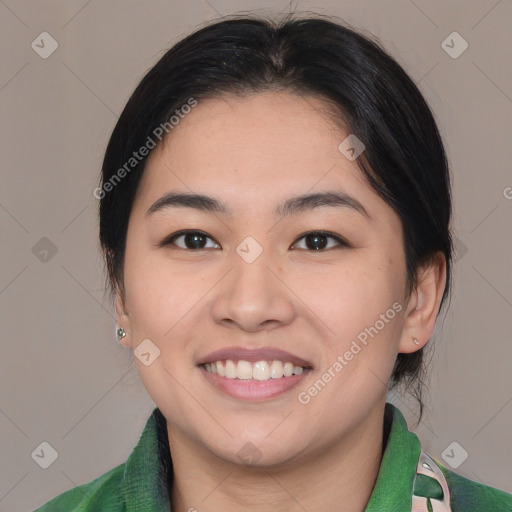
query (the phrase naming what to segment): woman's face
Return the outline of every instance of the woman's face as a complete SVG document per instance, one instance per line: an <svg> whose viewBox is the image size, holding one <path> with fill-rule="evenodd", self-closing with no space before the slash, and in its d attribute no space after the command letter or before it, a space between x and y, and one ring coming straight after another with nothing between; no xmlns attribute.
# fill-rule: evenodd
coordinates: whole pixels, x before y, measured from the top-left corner
<svg viewBox="0 0 512 512"><path fill-rule="evenodd" d="M349 135L333 124L322 110L327 107L321 100L288 93L267 92L244 98L230 96L201 102L173 128L166 142L151 152L138 190L128 226L124 273L126 316L118 317L128 333L125 343L134 347L139 374L151 398L166 416L169 429L221 458L239 464L245 458L262 465L284 463L295 457L312 457L357 430L384 399L397 353L405 342L404 323L409 307L405 302L406 270L400 218L367 184L357 166L337 147ZM149 208L169 193L208 196L208 203L195 200ZM307 368L300 374L288 376L289 362ZM223 366L215 374L200 364L208 362ZM322 198L289 201L298 196L333 194ZM181 230L191 231L190 235L169 237ZM348 205L333 196L349 196ZM221 376L222 368L237 379ZM226 211L211 207L222 203Z"/></svg>

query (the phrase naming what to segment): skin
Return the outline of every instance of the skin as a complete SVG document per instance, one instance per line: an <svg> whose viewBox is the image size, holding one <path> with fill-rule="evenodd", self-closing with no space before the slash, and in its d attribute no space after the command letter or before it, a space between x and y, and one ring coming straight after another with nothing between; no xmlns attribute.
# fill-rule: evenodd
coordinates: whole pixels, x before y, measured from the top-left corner
<svg viewBox="0 0 512 512"><path fill-rule="evenodd" d="M265 92L242 98L231 96L201 101L149 156L129 220L124 271L124 291L115 297L116 319L128 334L121 342L134 350L147 337L160 349L160 356L148 367L135 358L139 375L150 396L166 418L174 470L171 507L178 511L265 511L338 511L341 502L345 512L364 511L378 474L383 446L383 417L388 382L398 353L412 353L425 345L432 334L446 280L446 266L442 254L430 267L420 269L418 285L407 298L405 257L400 218L367 184L358 168L339 151L338 146L348 134L325 115L327 104L317 98L299 96L290 92ZM253 348L268 346L284 349L311 362L314 369L299 387L265 401L251 402L229 397L210 385L196 365L199 358L217 349L237 345ZM345 352L360 332L374 324L396 301L404 307L308 404L299 403L298 392L306 390ZM329 190L342 191L357 199L370 214L371 220L347 207L321 207L281 218L274 215L276 205L291 196ZM233 215L198 211L191 208L172 208L145 215L152 204L169 191L202 193L227 203ZM182 228L207 232L202 251L185 246L183 236L167 247L157 244ZM347 247L330 238L324 250L307 249L304 233L329 230L347 241ZM263 253L250 265L236 253L236 247L249 235L261 245ZM236 454L249 441L258 448L260 458L251 466L244 465Z"/></svg>

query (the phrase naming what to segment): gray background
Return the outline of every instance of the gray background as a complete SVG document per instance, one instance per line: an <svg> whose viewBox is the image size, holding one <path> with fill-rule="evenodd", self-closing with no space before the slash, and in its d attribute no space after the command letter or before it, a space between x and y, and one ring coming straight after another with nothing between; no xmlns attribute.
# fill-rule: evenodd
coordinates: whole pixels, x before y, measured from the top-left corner
<svg viewBox="0 0 512 512"><path fill-rule="evenodd" d="M113 310L103 291L103 272L97 240L97 200L92 196L108 137L133 88L167 48L201 24L219 16L247 10L264 13L288 11L289 3L215 0L180 3L173 1L51 1L0 0L0 91L2 162L0 209L1 244L0 301L2 336L0 363L0 511L30 511L68 488L89 481L126 460L137 440L154 405L139 382L132 354L115 342ZM455 470L466 477L512 492L512 342L512 228L511 126L512 122L512 2L508 0L464 0L326 1L294 3L295 10L335 15L376 36L414 78L435 112L446 145L454 179L454 223L458 251L453 298L445 320L439 318L436 330L428 408L417 432L427 452L439 459L451 442L457 442L451 459L460 459L465 449L469 457ZM30 455L45 440L58 451L58 459L47 469L42 469ZM55 53L43 60L30 45L45 30L59 43ZM441 44L454 30L468 42L469 48L457 58L450 57ZM413 401L393 398L414 428L416 408Z"/></svg>

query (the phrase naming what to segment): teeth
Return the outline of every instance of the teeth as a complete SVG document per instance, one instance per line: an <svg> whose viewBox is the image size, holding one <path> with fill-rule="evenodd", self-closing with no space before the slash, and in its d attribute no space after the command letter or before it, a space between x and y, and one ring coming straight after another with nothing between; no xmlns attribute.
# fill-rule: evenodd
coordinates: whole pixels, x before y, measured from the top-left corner
<svg viewBox="0 0 512 512"><path fill-rule="evenodd" d="M253 379L261 381L270 380L270 367L266 361L261 361L254 363L252 375Z"/></svg>
<svg viewBox="0 0 512 512"><path fill-rule="evenodd" d="M218 375L224 377L226 376L226 372L224 366L223 366L221 361L217 361L216 363L211 363L216 365Z"/></svg>
<svg viewBox="0 0 512 512"><path fill-rule="evenodd" d="M240 379L251 379L253 376L253 368L251 363L246 361L238 361L237 368L237 377Z"/></svg>
<svg viewBox="0 0 512 512"><path fill-rule="evenodd" d="M270 377L273 378L281 378L283 375L283 363L280 361L275 360L277 361L273 361L270 367Z"/></svg>
<svg viewBox="0 0 512 512"><path fill-rule="evenodd" d="M215 373L222 377L233 379L237 378L241 380L254 380L263 381L302 374L305 368L299 366L295 366L290 362L284 362L277 360L269 362L264 360L253 363L244 360L234 361L229 359L225 361L217 361L204 364L205 369L211 373Z"/></svg>
<svg viewBox="0 0 512 512"><path fill-rule="evenodd" d="M237 368L235 364L232 360L227 360L225 366L225 377L228 378L233 379L237 377Z"/></svg>

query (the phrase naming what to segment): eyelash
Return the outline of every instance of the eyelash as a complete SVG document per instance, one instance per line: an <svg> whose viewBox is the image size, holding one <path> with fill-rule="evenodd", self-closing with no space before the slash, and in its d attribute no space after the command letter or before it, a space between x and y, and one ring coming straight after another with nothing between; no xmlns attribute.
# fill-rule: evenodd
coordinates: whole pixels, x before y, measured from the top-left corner
<svg viewBox="0 0 512 512"><path fill-rule="evenodd" d="M159 247L174 245L177 249L196 252L207 250L212 248L191 249L177 246L173 243L179 238L188 234L200 234L212 240L214 239L204 232L197 230L182 230L166 237L163 241L158 244ZM334 239L339 244L338 247L350 247L350 245L341 237L333 233L326 231L309 231L297 238L293 245L310 235L319 235L328 238ZM332 248L314 250L304 249L299 249L309 252L324 252L334 249ZM219 245L218 243L213 241Z"/></svg>

